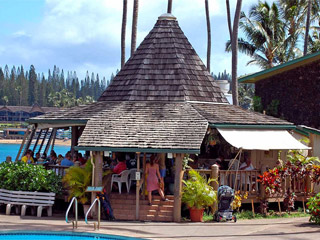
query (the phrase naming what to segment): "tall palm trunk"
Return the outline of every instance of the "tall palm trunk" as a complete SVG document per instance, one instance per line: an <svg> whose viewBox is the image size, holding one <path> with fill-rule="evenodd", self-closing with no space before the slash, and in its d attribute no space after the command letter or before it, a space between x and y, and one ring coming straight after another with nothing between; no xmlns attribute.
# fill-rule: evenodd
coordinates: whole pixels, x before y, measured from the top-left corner
<svg viewBox="0 0 320 240"><path fill-rule="evenodd" d="M308 0L308 7L307 11L306 26L305 36L304 43L304 55L308 54L307 53L308 45L309 32L310 24L311 6L311 0Z"/></svg>
<svg viewBox="0 0 320 240"><path fill-rule="evenodd" d="M136 49L136 45L137 31L138 12L138 8L139 2L138 0L134 0L133 11L132 29L131 44L131 56L132 56Z"/></svg>
<svg viewBox="0 0 320 240"><path fill-rule="evenodd" d="M123 0L123 8L122 23L121 40L121 67L122 69L125 63L125 42L126 32L127 14L127 0Z"/></svg>
<svg viewBox="0 0 320 240"><path fill-rule="evenodd" d="M237 75L238 55L238 31L240 16L241 10L242 0L237 0L237 2L234 19L233 25L232 38L231 45L232 43L232 91L233 105L239 105L238 102L238 88Z"/></svg>
<svg viewBox="0 0 320 240"><path fill-rule="evenodd" d="M210 72L211 55L211 31L210 20L209 9L208 0L205 0L205 10L206 14L207 30L207 67L209 74Z"/></svg>
<svg viewBox="0 0 320 240"><path fill-rule="evenodd" d="M167 13L170 13L171 15L172 11L172 0L168 0L168 4Z"/></svg>
<svg viewBox="0 0 320 240"><path fill-rule="evenodd" d="M230 5L229 0L226 0L226 4L227 16L228 30L229 28L230 42L232 39L232 31L231 20Z"/></svg>

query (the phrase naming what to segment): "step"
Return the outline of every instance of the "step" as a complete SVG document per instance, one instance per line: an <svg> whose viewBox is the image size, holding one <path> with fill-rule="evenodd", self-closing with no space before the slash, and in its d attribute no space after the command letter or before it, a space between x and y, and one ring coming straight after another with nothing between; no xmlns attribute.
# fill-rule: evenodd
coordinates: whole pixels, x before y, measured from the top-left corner
<svg viewBox="0 0 320 240"><path fill-rule="evenodd" d="M118 220L128 220L130 221L135 220L135 215L130 215L118 214L114 214L115 219Z"/></svg>

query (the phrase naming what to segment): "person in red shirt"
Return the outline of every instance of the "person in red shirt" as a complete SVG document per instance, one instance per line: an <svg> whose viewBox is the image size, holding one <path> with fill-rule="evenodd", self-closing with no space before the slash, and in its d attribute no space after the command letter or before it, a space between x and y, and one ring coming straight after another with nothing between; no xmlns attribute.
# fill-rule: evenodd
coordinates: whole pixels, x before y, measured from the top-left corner
<svg viewBox="0 0 320 240"><path fill-rule="evenodd" d="M118 158L118 163L112 170L112 172L116 174L120 174L122 172L127 169L127 167L125 162L122 158L121 160L119 159Z"/></svg>

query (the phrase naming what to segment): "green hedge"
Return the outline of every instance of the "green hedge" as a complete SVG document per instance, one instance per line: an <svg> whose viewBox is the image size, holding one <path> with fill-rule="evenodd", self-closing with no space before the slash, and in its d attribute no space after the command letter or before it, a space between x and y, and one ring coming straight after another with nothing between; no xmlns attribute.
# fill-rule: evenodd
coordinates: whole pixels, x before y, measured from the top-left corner
<svg viewBox="0 0 320 240"><path fill-rule="evenodd" d="M10 163L4 162L0 164L0 188L9 190L22 191L30 191L49 192L53 192L57 194L61 193L62 189L61 177L57 176L54 172L50 170L46 170L43 166L39 165L35 165L27 164L23 162L18 162Z"/></svg>

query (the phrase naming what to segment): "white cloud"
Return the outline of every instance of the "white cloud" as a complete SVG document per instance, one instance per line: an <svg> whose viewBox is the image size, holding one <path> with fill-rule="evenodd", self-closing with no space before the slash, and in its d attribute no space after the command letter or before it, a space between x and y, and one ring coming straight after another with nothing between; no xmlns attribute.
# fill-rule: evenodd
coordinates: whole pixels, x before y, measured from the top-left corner
<svg viewBox="0 0 320 240"><path fill-rule="evenodd" d="M12 32L12 38L5 41L0 39L0 46L6 46L0 49L0 65L8 63L13 65L24 64L26 69L33 63L39 71L46 71L55 64L61 68L77 71L79 76L83 77L87 70L97 72L102 76L109 77L120 65L120 45L122 10L122 0L46 0L45 9L42 21L36 26L17 29ZM178 19L180 25L201 58L205 59L206 53L206 31L204 5L204 0L173 0L173 13ZM230 71L231 55L224 52L224 44L228 39L225 11L225 0L209 0L212 25L213 50L212 55L212 69L215 73L226 69ZM141 42L151 29L160 15L167 10L167 0L139 0L138 38L137 45ZM130 55L129 48L131 37L131 28L133 1L128 0L128 16L126 40L127 46L127 59ZM239 73L255 69L242 65L248 61L239 56ZM243 4L243 9L246 9L257 0L246 0ZM236 4L236 0L230 0L232 13Z"/></svg>

